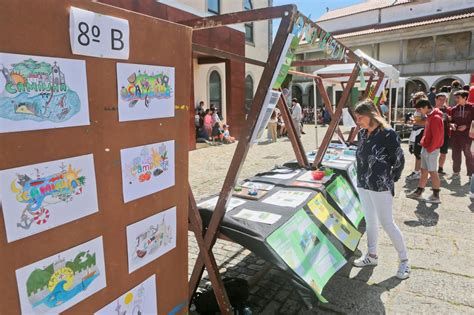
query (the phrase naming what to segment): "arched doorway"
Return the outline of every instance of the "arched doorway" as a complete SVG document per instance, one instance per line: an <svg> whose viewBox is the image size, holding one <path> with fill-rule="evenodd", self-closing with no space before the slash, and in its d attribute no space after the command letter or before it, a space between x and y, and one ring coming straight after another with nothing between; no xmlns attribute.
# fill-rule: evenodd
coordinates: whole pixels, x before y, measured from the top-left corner
<svg viewBox="0 0 474 315"><path fill-rule="evenodd" d="M406 106L407 107L411 107L410 101L411 99L412 94L413 94L420 91L427 93L427 88L426 84L422 81L417 79L409 79L411 80L407 80L405 88Z"/></svg>
<svg viewBox="0 0 474 315"><path fill-rule="evenodd" d="M440 80L435 84L437 91L441 91L439 90L444 86L451 86L452 82L455 80L459 80L461 83L462 86L463 82L461 80L454 78L444 78Z"/></svg>
<svg viewBox="0 0 474 315"><path fill-rule="evenodd" d="M247 114L249 113L252 105L254 94L253 95L254 88L253 77L252 79L251 75L247 75L245 79L245 109Z"/></svg>
<svg viewBox="0 0 474 315"><path fill-rule="evenodd" d="M221 77L217 70L215 70L211 72L209 79L209 104L218 110L219 116L222 116L222 84Z"/></svg>
<svg viewBox="0 0 474 315"><path fill-rule="evenodd" d="M302 98L303 94L301 89L300 87L296 85L292 85L292 99L295 98L297 98L299 103L303 106L302 102Z"/></svg>

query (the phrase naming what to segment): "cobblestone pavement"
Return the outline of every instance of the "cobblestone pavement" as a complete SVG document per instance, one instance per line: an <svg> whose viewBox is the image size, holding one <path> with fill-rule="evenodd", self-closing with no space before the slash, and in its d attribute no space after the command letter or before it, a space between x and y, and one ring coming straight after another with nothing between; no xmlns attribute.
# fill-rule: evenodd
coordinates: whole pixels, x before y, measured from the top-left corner
<svg viewBox="0 0 474 315"><path fill-rule="evenodd" d="M460 181L453 181L447 176L442 180L441 205L431 205L405 198L405 193L416 187L416 183L406 184L402 179L397 185L394 206L395 221L402 231L407 243L412 271L411 278L402 282L394 277L398 264L396 252L386 234L381 230L379 237L379 265L375 268L362 269L354 268L349 264L337 273L324 289L323 294L330 302L307 310L292 288L284 273L275 268L264 270L265 261L237 244L219 240L213 250L222 275L250 279L257 274L264 274L252 288L249 304L255 314L326 314L339 313L402 314L407 313L474 314L474 206L468 196L469 184L467 176L462 176ZM220 190L237 144L204 148L190 152L190 182L195 196L203 198ZM279 139L278 143L266 145L255 145L251 148L240 175L240 180L295 158L290 142L286 139ZM302 138L303 144L308 151L316 146L314 125L308 125ZM189 276L198 253L198 247L193 235L189 232ZM412 171L415 160L408 153L407 145L403 144L406 154L407 163L404 172L404 177ZM366 251L366 239L364 235L359 247L362 251ZM318 131L320 142L326 129L319 127ZM451 162L449 157L445 170L451 173Z"/></svg>

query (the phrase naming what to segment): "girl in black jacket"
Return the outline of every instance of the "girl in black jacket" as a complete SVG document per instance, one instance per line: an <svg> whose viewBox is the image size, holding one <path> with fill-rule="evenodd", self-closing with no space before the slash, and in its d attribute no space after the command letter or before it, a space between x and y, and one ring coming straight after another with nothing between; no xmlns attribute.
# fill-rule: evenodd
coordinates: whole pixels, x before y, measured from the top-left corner
<svg viewBox="0 0 474 315"><path fill-rule="evenodd" d="M396 277L400 279L409 278L410 270L408 262L406 245L400 230L393 220L392 210L394 190L394 183L400 178L404 165L404 155L400 145L399 137L378 112L372 101L368 100L358 104L355 110L356 120L361 129L358 135L357 164L357 179L360 201L365 215L368 244L368 253L353 262L356 267L363 267L371 265L377 265L378 261L377 253L378 221L389 236L399 255L400 262Z"/></svg>

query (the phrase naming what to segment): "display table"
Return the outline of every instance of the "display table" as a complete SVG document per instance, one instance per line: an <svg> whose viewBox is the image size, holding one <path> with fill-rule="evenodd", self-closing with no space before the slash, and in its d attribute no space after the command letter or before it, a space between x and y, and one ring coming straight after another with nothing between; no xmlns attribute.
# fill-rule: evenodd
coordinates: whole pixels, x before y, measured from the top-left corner
<svg viewBox="0 0 474 315"><path fill-rule="evenodd" d="M356 191L351 183L354 179L354 162L346 161L345 166L340 169L332 169L333 173L318 181L312 179L311 171L299 168L290 162L281 168L258 174L239 185L229 203L219 230L224 236L248 249L267 261L272 263L289 274L293 283L306 304L313 305L317 296L320 301L326 302L321 291L332 276L345 265L356 249L365 227L362 213ZM209 222L218 196L212 196L198 203L198 207L205 227ZM333 158L332 163L345 157L341 153L338 158ZM247 193L252 191L257 196L252 196Z"/></svg>

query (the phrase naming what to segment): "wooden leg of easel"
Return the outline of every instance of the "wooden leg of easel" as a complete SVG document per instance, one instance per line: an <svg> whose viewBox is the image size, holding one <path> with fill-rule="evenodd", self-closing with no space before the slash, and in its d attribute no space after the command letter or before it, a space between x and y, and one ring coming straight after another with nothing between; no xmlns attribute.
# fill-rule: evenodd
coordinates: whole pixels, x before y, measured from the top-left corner
<svg viewBox="0 0 474 315"><path fill-rule="evenodd" d="M190 186L189 188L189 219L191 224L191 228L193 231L201 253L204 260L204 263L210 279L214 292L222 314L232 314L232 308L223 283L219 271L216 261L211 248L210 249L206 248L203 236L202 221ZM189 303L190 303L197 287L189 287ZM202 276L202 272L199 276L199 280Z"/></svg>
<svg viewBox="0 0 474 315"><path fill-rule="evenodd" d="M288 134L289 139L291 143L297 159L299 165L303 167L307 167L309 165L305 151L300 138L297 135L296 130L297 126L295 126L290 114L289 110L283 95L281 95L277 105L280 110L284 123L287 128Z"/></svg>

